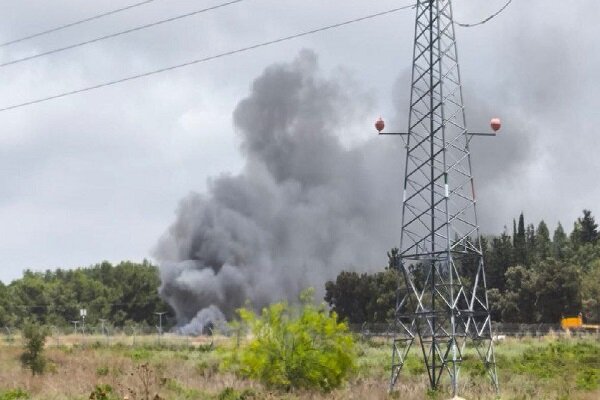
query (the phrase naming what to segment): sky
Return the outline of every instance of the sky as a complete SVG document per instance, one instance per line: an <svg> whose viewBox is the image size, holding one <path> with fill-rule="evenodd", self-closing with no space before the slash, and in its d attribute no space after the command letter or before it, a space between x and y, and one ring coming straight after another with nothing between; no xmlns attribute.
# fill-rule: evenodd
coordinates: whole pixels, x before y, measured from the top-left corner
<svg viewBox="0 0 600 400"><path fill-rule="evenodd" d="M204 193L210 181L225 174L237 174L245 164L232 114L241 100L248 95L253 80L272 64L292 62L304 48L314 51L323 75L342 76L355 87L356 101L368 109L363 121L350 116L338 135L347 147L376 139L372 123L379 115L401 130L406 124L415 12L409 10L252 51L94 91L0 113L0 280L7 282L19 277L24 269L39 270L85 266L104 261L151 259L158 240L173 222L179 202L191 192ZM503 132L496 138L478 138L472 149L481 229L486 234L498 233L523 211L528 222L547 221L552 229L560 220L568 231L584 207L600 214L600 153L596 130L600 122L598 94L600 87L599 27L596 20L600 7L596 0L559 1L517 0L498 18L476 28L458 28L457 36L468 124L472 131L486 130L490 117L503 118ZM302 0L249 0L182 20L18 64L1 67L0 108L22 102L200 58L408 4L408 0ZM18 44L0 47L1 63L224 2L208 0L155 0L147 5ZM54 0L1 0L0 5L0 43L130 4L135 0ZM502 6L505 0L454 0L455 19L461 22L478 22ZM398 170L398 183L404 171Z"/></svg>

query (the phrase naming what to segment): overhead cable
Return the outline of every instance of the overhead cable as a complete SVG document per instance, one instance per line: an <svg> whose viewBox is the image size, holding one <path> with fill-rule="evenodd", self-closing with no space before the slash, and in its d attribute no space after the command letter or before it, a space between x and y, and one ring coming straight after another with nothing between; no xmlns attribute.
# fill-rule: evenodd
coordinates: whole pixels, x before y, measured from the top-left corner
<svg viewBox="0 0 600 400"><path fill-rule="evenodd" d="M499 10L488 17L476 23L471 23L469 24L457 22L455 20L455 24L461 27L467 28L479 26L484 24L490 21L502 13L511 4L513 0L508 0L504 5L504 6L499 9Z"/></svg>
<svg viewBox="0 0 600 400"><path fill-rule="evenodd" d="M48 101L77 94L142 78L192 65L206 62L225 57L254 50L260 48L314 34L321 32L338 28L362 21L368 20L390 14L403 10L416 7L416 4L400 7L377 13L319 28L264 42L222 53L155 70L133 75L83 88L29 101L22 103L0 108L0 112L6 111Z"/></svg>
<svg viewBox="0 0 600 400"><path fill-rule="evenodd" d="M39 53L29 56L9 61L0 64L0 67L11 65L34 59L48 55L53 54L105 40L149 28L159 25L179 20L185 18L221 8L245 1L243 0L233 0L216 5L173 17L157 21L118 32L84 41L70 45Z"/></svg>
<svg viewBox="0 0 600 400"><path fill-rule="evenodd" d="M140 2L106 12L99 14L80 20L59 26L43 31L23 37L6 42L0 43L0 47L3 47L17 43L58 31L88 22L102 18L107 16L112 15L144 5L155 1L157 0L146 0Z"/></svg>

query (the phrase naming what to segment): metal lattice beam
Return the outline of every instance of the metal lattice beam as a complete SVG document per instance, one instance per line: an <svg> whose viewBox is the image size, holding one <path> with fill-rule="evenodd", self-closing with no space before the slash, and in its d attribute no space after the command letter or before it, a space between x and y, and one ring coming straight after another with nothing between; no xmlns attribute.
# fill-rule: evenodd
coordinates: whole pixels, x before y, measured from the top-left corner
<svg viewBox="0 0 600 400"><path fill-rule="evenodd" d="M404 282L399 289L395 314L395 334L392 346L392 368L389 390L393 390L408 354L414 343L420 347L432 389L438 389L444 377L448 375L453 396L458 394L459 371L467 341L471 341L489 374L494 386L498 388L491 324L485 277L485 269L478 226L469 145L470 137L466 125L451 0L418 0L416 7L416 18L410 108L404 186L401 243L393 261Z"/></svg>

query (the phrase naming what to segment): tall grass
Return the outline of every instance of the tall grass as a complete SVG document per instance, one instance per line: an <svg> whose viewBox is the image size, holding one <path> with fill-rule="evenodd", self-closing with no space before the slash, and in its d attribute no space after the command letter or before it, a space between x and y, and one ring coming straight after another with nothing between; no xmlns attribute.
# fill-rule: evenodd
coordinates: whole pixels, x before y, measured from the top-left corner
<svg viewBox="0 0 600 400"><path fill-rule="evenodd" d="M96 388L109 385L115 398L122 399L129 389L139 390L139 380L135 374L136 366L147 364L157 382L153 388L162 398L171 400L262 399L284 400L307 399L321 400L382 399L422 400L427 398L427 380L418 347L412 349L397 386L398 392L391 396L387 394L391 353L389 344L381 338L358 342L356 372L347 384L327 394L311 391L296 390L289 392L269 391L253 380L240 378L229 371L220 369L222 357L237 348L236 338L215 338L213 346L136 346L112 345L47 347L46 352L49 368L45 375L32 377L29 371L22 369L19 358L22 349L13 345L0 346L0 399L63 400L87 399ZM539 339L509 339L497 344L496 351L502 399L553 399L600 400L600 343L599 339L546 337ZM494 399L496 395L473 352L468 350L461 371L461 397L468 399ZM438 394L430 394L429 398L447 399L449 393L442 389Z"/></svg>

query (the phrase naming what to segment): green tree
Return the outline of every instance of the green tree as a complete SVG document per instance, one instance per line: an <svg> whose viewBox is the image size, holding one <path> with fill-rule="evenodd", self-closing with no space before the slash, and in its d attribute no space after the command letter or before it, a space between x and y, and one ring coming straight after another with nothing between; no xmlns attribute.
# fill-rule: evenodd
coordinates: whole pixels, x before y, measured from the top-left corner
<svg viewBox="0 0 600 400"><path fill-rule="evenodd" d="M507 270L513 263L513 253L514 249L511 241L511 237L504 233L499 237L492 238L490 248L485 254L486 270L487 275L486 279L489 288L497 288L500 292L504 292L506 288L505 274Z"/></svg>
<svg viewBox="0 0 600 400"><path fill-rule="evenodd" d="M599 236L598 230L598 226L594 218L591 214L591 211L583 209L583 217L578 218L576 225L578 227L577 234L578 234L577 241L581 244L593 244L597 243Z"/></svg>
<svg viewBox="0 0 600 400"><path fill-rule="evenodd" d="M527 248L526 250L527 242L526 233L525 229L524 216L522 212L519 217L518 228L514 240L514 262L518 265L527 265Z"/></svg>
<svg viewBox="0 0 600 400"><path fill-rule="evenodd" d="M537 316L535 310L535 287L537 279L536 272L519 265L509 268L505 274L506 280L506 291L500 300L500 304L497 307L501 313L502 321L528 323L535 321Z"/></svg>
<svg viewBox="0 0 600 400"><path fill-rule="evenodd" d="M598 257L590 267L589 271L584 274L582 281L582 302L583 314L587 322L600 322L600 259Z"/></svg>
<svg viewBox="0 0 600 400"><path fill-rule="evenodd" d="M564 260L567 255L569 244L569 240L560 222L559 222L557 227L554 232L552 242L552 253L554 258L558 260Z"/></svg>
<svg viewBox="0 0 600 400"><path fill-rule="evenodd" d="M551 256L552 244L550 239L550 235L549 230L545 222L541 220L536 230L535 253L535 260L542 260Z"/></svg>
<svg viewBox="0 0 600 400"><path fill-rule="evenodd" d="M503 322L537 323L541 322L550 323L557 323L562 315L575 315L581 310L581 277L579 268L571 264L548 258L528 268L521 266L510 267L506 274L506 282L507 290L505 294L499 298L494 292L494 300L499 301L497 308L501 313Z"/></svg>
<svg viewBox="0 0 600 400"><path fill-rule="evenodd" d="M365 322L385 322L392 318L396 300L396 293L398 286L398 278L396 270L389 268L381 272L371 274L342 271L337 277L335 281L328 281L325 285L325 300L340 319L351 324L361 324Z"/></svg>
<svg viewBox="0 0 600 400"><path fill-rule="evenodd" d="M534 287L536 316L536 322L557 323L563 315L577 315L581 310L582 305L581 278L580 269L576 266L569 263L565 263L551 259L546 259L535 266L536 274Z"/></svg>
<svg viewBox="0 0 600 400"><path fill-rule="evenodd" d="M32 375L43 374L46 366L46 360L43 353L45 341L48 334L47 328L45 326L31 322L26 322L22 329L22 335L25 340L24 351L20 357L23 367L31 370Z"/></svg>
<svg viewBox="0 0 600 400"><path fill-rule="evenodd" d="M284 389L299 388L316 388L326 391L339 387L354 368L355 358L355 344L346 324L338 322L336 314L327 312L325 308L312 305L312 294L304 292L301 308L294 308L285 303L277 303L265 308L259 316L247 308L239 311L242 321L250 327L252 334L250 342L239 351L240 372L244 375L258 380L269 387Z"/></svg>
<svg viewBox="0 0 600 400"><path fill-rule="evenodd" d="M96 324L99 318L108 318L115 326L122 326L129 321L138 323L153 324L155 320L154 311L171 311L170 307L160 298L158 291L160 280L158 268L147 261L136 263L126 261L114 266L107 262L84 268L39 272L25 271L23 277L12 282L7 286L0 285L0 326L8 324L19 327L25 320L29 318L44 324L59 326L69 326L69 321L79 319L79 310L84 307L88 311L86 323Z"/></svg>
<svg viewBox="0 0 600 400"><path fill-rule="evenodd" d="M368 304L371 293L370 283L367 274L360 275L355 272L350 272L342 271L336 278L335 282L331 281L326 282L325 287L325 301L329 304L331 308L341 319L353 324L358 324L366 321L368 312Z"/></svg>

